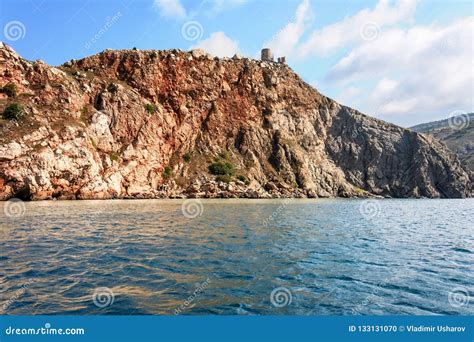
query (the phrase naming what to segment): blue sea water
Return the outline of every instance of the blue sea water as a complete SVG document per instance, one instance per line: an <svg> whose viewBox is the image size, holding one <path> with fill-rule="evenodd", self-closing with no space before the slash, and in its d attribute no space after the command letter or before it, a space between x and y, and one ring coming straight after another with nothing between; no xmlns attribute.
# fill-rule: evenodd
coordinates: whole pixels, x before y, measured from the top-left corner
<svg viewBox="0 0 474 342"><path fill-rule="evenodd" d="M70 314L245 315L450 315L474 313L474 200L366 200L346 199L231 200L147 200L3 202L0 214L0 313L17 315Z"/></svg>

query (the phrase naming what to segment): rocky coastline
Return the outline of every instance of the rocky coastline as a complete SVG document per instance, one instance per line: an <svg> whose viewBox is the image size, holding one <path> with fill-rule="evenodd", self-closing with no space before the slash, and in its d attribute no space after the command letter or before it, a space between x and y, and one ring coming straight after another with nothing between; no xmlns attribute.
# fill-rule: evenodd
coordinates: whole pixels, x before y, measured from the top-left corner
<svg viewBox="0 0 474 342"><path fill-rule="evenodd" d="M162 51L110 50L56 67L50 66L41 61L27 61L4 43L0 47L0 111L3 115L0 124L0 201L15 198L26 200L142 198L249 198L394 197L463 198L472 196L472 174L462 166L456 155L437 139L372 118L332 100L308 85L288 65L244 58L216 58L200 50L185 51L175 50Z"/></svg>

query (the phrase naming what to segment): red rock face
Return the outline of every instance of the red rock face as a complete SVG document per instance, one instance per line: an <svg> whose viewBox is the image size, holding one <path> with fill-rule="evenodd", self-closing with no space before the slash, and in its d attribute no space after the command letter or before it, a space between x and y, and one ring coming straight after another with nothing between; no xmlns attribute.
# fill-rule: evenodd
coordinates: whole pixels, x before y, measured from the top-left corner
<svg viewBox="0 0 474 342"><path fill-rule="evenodd" d="M460 165L456 157L437 141L407 130L365 116L322 95L306 84L287 65L246 59L217 59L197 50L188 53L176 50L166 51L107 50L99 54L55 68L40 62L27 62L5 45L0 50L0 86L15 83L19 95L15 98L0 98L1 112L11 103L21 103L26 114L20 122L1 121L0 156L1 200L17 196L27 199L201 197L331 197L336 196L463 197L471 194L470 176ZM230 164L234 172L218 177L209 173L211 163Z"/></svg>

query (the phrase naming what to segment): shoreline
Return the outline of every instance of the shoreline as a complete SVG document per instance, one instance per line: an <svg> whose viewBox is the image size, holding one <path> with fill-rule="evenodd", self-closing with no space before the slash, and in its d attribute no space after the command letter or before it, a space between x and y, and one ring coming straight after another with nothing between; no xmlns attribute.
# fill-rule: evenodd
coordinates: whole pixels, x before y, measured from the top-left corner
<svg viewBox="0 0 474 342"><path fill-rule="evenodd" d="M446 198L408 197L404 198L392 197L383 197L378 197L310 197L276 197L272 198L240 197L164 197L142 198L131 197L115 198L110 198L64 199L50 198L52 199L43 199L27 200L15 197L3 200L0 201L5 203L9 201L36 202L87 202L92 201L96 202L115 201L148 201L152 200L159 201L183 201L190 200L209 201L220 202L245 200L252 201L318 201L341 200L354 201L358 200L365 201L377 200L384 201L392 200L403 201L410 200L423 201L427 200L431 201L444 200L472 200L474 197L456 198Z"/></svg>

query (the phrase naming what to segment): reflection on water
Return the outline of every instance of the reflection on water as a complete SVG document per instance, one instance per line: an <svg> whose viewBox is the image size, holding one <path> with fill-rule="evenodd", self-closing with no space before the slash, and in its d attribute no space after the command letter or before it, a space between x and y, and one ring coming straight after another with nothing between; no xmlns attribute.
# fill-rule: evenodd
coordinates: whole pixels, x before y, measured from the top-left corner
<svg viewBox="0 0 474 342"><path fill-rule="evenodd" d="M183 214L181 200L115 201L58 201L25 203L25 211L22 217L7 216L1 211L0 254L0 310L8 314L296 314L306 315L395 314L472 314L474 307L472 292L474 284L473 265L474 261L473 200L385 200L376 202L374 211L366 212L363 200L202 200L202 212L194 218ZM270 294L277 288L288 290L287 297L270 298ZM104 288L111 293L96 293Z"/></svg>

